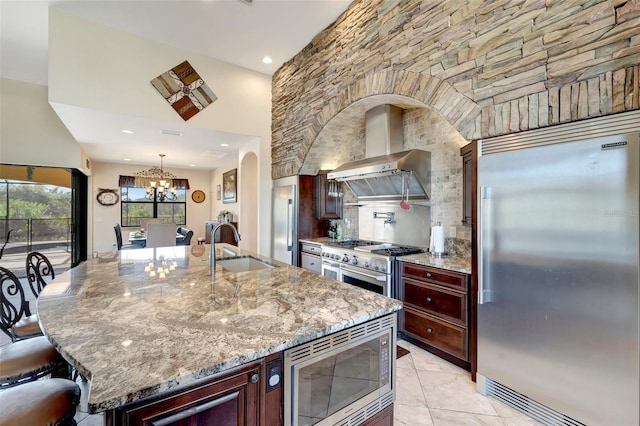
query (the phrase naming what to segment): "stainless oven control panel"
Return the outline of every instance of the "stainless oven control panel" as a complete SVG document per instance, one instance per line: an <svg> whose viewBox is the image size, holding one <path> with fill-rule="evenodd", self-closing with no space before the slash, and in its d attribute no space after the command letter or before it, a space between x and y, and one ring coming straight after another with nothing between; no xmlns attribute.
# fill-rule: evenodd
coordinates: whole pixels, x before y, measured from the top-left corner
<svg viewBox="0 0 640 426"><path fill-rule="evenodd" d="M342 264L346 264L373 271L386 273L390 273L390 262L388 257L371 254L365 252L341 249L323 246L321 256L326 259L330 259Z"/></svg>

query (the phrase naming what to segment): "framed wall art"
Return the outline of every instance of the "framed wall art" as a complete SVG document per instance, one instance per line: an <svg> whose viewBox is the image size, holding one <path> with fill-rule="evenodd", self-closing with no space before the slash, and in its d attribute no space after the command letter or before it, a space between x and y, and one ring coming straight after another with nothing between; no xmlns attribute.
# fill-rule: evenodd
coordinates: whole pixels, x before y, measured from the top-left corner
<svg viewBox="0 0 640 426"><path fill-rule="evenodd" d="M223 174L223 192L222 197L223 203L235 203L237 200L237 168L224 173Z"/></svg>
<svg viewBox="0 0 640 426"><path fill-rule="evenodd" d="M151 84L165 99L180 116L186 121L215 101L217 97L187 60L151 80Z"/></svg>

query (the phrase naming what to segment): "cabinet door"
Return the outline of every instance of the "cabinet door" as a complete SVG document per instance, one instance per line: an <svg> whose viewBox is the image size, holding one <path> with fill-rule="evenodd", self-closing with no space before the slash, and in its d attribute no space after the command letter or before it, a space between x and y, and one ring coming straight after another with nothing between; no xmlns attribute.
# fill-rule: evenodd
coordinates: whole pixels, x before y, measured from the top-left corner
<svg viewBox="0 0 640 426"><path fill-rule="evenodd" d="M340 219L342 218L343 208L343 197L341 197L330 194L329 182L327 179L327 174L321 171L318 174L315 179L316 211L316 216L318 220ZM337 184L341 186L341 182Z"/></svg>
<svg viewBox="0 0 640 426"><path fill-rule="evenodd" d="M461 148L460 153L463 158L463 214L462 223L467 226L471 226L472 224L475 208L476 187L477 175L477 153L476 142L474 141Z"/></svg>
<svg viewBox="0 0 640 426"><path fill-rule="evenodd" d="M316 273L319 274L321 273L321 260L319 256L312 255L303 253L301 255L301 267Z"/></svg>
<svg viewBox="0 0 640 426"><path fill-rule="evenodd" d="M209 379L181 390L168 392L148 399L143 399L116 409L114 424L161 426L170 425L205 425L214 424L224 426L257 425L259 421L260 384L264 382L260 380L263 359L234 369L223 375L216 375Z"/></svg>
<svg viewBox="0 0 640 426"><path fill-rule="evenodd" d="M441 320L436 317L410 307L405 307L402 312L404 319L404 332L411 336L465 361L468 359L467 346L467 333L465 328Z"/></svg>

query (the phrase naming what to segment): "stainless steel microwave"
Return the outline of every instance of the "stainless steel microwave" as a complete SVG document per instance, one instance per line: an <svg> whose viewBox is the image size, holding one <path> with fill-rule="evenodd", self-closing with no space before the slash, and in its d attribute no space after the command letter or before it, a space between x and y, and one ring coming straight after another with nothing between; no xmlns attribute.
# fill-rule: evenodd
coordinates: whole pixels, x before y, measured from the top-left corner
<svg viewBox="0 0 640 426"><path fill-rule="evenodd" d="M395 369L396 333L396 314L391 314L307 343L285 351L284 356L285 426L359 425L393 403L395 387L393 373Z"/></svg>

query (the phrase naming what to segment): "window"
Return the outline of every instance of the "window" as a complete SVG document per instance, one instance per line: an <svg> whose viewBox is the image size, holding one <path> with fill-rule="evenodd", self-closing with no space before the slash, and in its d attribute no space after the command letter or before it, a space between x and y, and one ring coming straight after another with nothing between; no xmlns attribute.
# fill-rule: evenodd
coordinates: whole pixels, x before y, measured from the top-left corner
<svg viewBox="0 0 640 426"><path fill-rule="evenodd" d="M156 192L153 198L147 195L145 188L131 187L121 187L121 227L141 227L141 219L160 218L163 223L174 223L178 225L186 225L186 189L177 189L176 198L173 200L158 201Z"/></svg>

